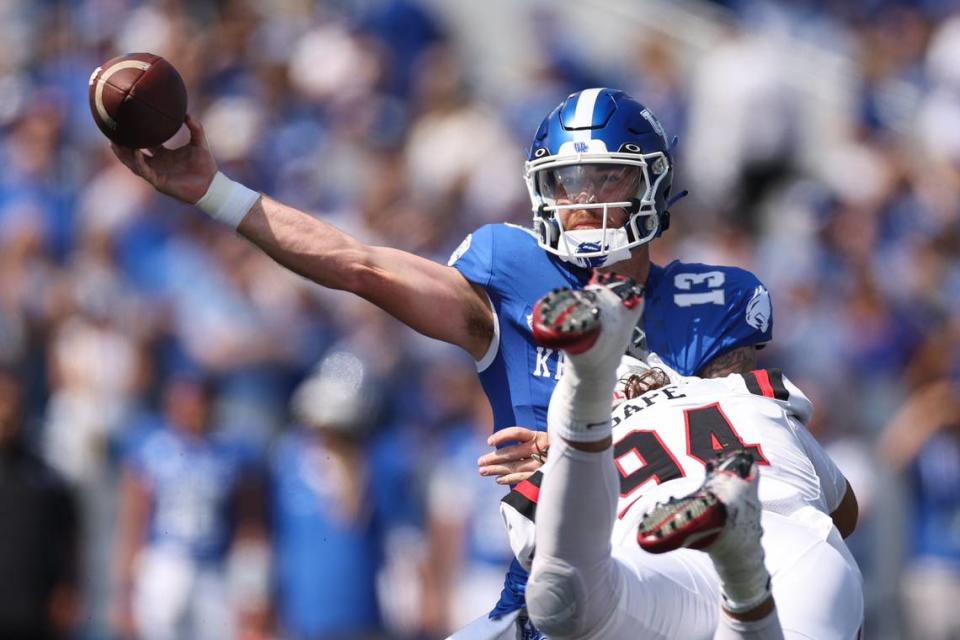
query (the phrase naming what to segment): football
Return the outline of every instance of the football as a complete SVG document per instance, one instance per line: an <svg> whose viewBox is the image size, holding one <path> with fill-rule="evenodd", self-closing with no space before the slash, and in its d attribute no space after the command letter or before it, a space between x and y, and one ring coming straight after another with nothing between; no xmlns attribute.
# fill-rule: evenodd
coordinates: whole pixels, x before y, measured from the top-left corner
<svg viewBox="0 0 960 640"><path fill-rule="evenodd" d="M187 111L187 93L183 80L175 68L162 57L148 53L132 53L111 59L94 70L89 79L89 102L92 115L99 129L113 142L123 147L142 148L158 146L173 137L184 123Z"/></svg>

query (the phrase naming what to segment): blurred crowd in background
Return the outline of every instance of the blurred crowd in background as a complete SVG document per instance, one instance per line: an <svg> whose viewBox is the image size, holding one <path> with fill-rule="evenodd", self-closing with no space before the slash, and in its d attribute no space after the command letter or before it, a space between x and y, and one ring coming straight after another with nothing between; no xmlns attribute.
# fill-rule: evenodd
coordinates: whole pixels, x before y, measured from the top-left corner
<svg viewBox="0 0 960 640"><path fill-rule="evenodd" d="M760 364L781 367L817 404L814 429L850 480L861 502L861 526L850 542L865 575L868 638L960 638L960 64L960 17L950 0L650 1L239 0L0 0L0 598L0 638L437 638L493 607L510 554L497 509L503 488L475 473L492 422L471 361L455 349L418 336L362 300L322 289L284 271L241 239L191 209L155 193L116 161L88 113L87 81L95 66L120 53L146 50L170 59L188 84L190 112L202 122L223 171L235 179L332 222L367 242L405 249L443 262L468 232L489 221L530 222L522 175L524 153L541 118L570 92L591 86L621 87L652 109L678 139L674 184L692 193L674 209L672 229L652 246L655 262L700 261L746 266L771 290L776 328Z"/></svg>

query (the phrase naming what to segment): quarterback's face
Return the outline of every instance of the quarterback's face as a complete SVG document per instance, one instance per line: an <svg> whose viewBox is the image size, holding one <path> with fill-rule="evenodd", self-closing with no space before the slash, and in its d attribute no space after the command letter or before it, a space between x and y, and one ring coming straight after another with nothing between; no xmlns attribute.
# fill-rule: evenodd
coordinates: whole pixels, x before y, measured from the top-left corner
<svg viewBox="0 0 960 640"><path fill-rule="evenodd" d="M639 194L643 179L640 167L611 164L587 164L561 167L545 172L541 182L541 189L544 196L555 200L559 206L578 204L591 205L582 209L563 209L559 213L564 230L593 229L603 227L603 207L597 204L629 201ZM627 212L621 207L609 207L607 211L609 228L623 227L627 219Z"/></svg>
<svg viewBox="0 0 960 640"><path fill-rule="evenodd" d="M586 208L584 209L575 209L563 210L559 212L560 221L565 231L603 228L603 208ZM607 213L608 219L607 228L618 228L623 227L627 219L627 215L623 208L608 208ZM557 204L573 204L561 202Z"/></svg>

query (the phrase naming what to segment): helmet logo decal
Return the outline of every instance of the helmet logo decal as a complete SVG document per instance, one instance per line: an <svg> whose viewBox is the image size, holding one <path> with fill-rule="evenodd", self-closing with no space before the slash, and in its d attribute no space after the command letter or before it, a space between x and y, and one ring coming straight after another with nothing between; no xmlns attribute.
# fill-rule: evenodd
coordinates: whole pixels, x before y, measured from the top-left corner
<svg viewBox="0 0 960 640"><path fill-rule="evenodd" d="M576 153L587 153L589 149L589 146L587 142L574 142L574 149Z"/></svg>
<svg viewBox="0 0 960 640"><path fill-rule="evenodd" d="M641 112L641 116L648 121L651 126L666 144L666 134L662 125L659 121L648 109L644 108Z"/></svg>

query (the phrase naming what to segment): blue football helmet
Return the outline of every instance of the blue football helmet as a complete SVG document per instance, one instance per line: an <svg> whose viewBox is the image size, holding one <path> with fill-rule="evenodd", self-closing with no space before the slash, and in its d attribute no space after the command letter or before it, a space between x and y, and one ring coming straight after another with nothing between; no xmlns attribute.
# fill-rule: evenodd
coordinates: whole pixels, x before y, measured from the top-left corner
<svg viewBox="0 0 960 640"><path fill-rule="evenodd" d="M584 267L598 267L613 264L629 257L631 249L646 243L667 229L669 223L668 202L671 186L672 162L664 129L651 111L620 90L594 88L571 94L542 121L525 164L525 176L534 214L534 226L541 248L565 260ZM582 211L600 209L601 215L591 212L576 214Z"/></svg>

